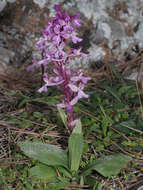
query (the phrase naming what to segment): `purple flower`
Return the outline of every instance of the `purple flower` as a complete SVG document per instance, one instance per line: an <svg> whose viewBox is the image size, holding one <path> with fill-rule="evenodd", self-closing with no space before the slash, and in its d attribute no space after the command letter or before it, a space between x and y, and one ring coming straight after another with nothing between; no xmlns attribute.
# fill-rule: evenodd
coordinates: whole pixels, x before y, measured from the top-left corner
<svg viewBox="0 0 143 190"><path fill-rule="evenodd" d="M54 44L55 45L59 45L61 41L61 39L60 35L55 35L55 37L54 35L52 39Z"/></svg>
<svg viewBox="0 0 143 190"><path fill-rule="evenodd" d="M47 92L47 86L45 85L41 87L38 91L39 93L43 92Z"/></svg>
<svg viewBox="0 0 143 190"><path fill-rule="evenodd" d="M54 8L57 12L60 11L60 6L56 4L55 3Z"/></svg>
<svg viewBox="0 0 143 190"><path fill-rule="evenodd" d="M86 83L92 78L88 77L84 77L82 71L75 72L71 69L66 69L66 65L71 58L78 57L86 58L87 56L85 53L81 52L82 46L77 49L71 48L70 51L66 51L66 44L67 40L71 40L74 44L82 41L82 39L78 37L76 31L75 27L79 27L81 26L79 17L79 13L73 16L69 16L67 13L63 13L60 9L60 5L55 5L54 8L56 12L55 17L48 21L46 28L42 32L43 38L39 40L36 44L37 49L41 51L42 60L34 60L32 65L27 68L27 70L32 70L36 67L42 66L44 85L37 92L47 92L47 86L56 86L63 91L64 95L65 95L61 103L57 104L57 106L65 109L67 113L67 117L68 129L71 132L78 120L74 120L73 107L81 98L88 98L88 95L83 91ZM45 72L47 64L54 64L53 75L49 77Z"/></svg>
<svg viewBox="0 0 143 190"><path fill-rule="evenodd" d="M49 63L49 59L47 58L48 59L44 59L42 60L37 62L37 65L40 65L38 66L43 65L47 65Z"/></svg>
<svg viewBox="0 0 143 190"><path fill-rule="evenodd" d="M47 75L45 75L43 79L45 82L47 87L48 86L57 86L64 82L65 81L61 79L63 78L58 76L54 77L50 77L49 79Z"/></svg>
<svg viewBox="0 0 143 190"><path fill-rule="evenodd" d="M83 77L83 74L80 70L77 75L78 76L74 76L69 79L74 82L83 81L81 82L85 84L89 81L87 80L91 80L91 78L89 77Z"/></svg>
<svg viewBox="0 0 143 190"><path fill-rule="evenodd" d="M75 43L83 41L82 40L81 38L75 36L77 35L73 34L72 37L72 42Z"/></svg>
<svg viewBox="0 0 143 190"><path fill-rule="evenodd" d="M60 34L60 32L61 26L57 24L53 29L55 33L56 34Z"/></svg>
<svg viewBox="0 0 143 190"><path fill-rule="evenodd" d="M80 19L78 18L80 15L78 12L76 15L72 17L73 23L75 26L80 27L81 26L80 21Z"/></svg>
<svg viewBox="0 0 143 190"><path fill-rule="evenodd" d="M86 94L82 91L84 87L85 86L81 83L80 82L79 87L76 86L72 84L68 84L69 87L72 91L77 93L77 96L76 96L71 100L70 105L73 105L77 103L79 99L84 98L88 98L88 95Z"/></svg>
<svg viewBox="0 0 143 190"><path fill-rule="evenodd" d="M45 47L46 40L44 39L42 39L36 43L37 48L40 50L44 49Z"/></svg>
<svg viewBox="0 0 143 190"><path fill-rule="evenodd" d="M33 64L27 67L26 70L29 71L34 71L35 67L38 67L37 62L37 61L34 57L32 61L33 63Z"/></svg>
<svg viewBox="0 0 143 190"><path fill-rule="evenodd" d="M73 57L76 56L81 56L83 58L87 58L87 54L81 52L82 47L77 48L79 49L75 49L71 48L71 54L69 56Z"/></svg>
<svg viewBox="0 0 143 190"><path fill-rule="evenodd" d="M78 27L80 27L81 26L80 21L80 19L74 19L73 22L74 25Z"/></svg>

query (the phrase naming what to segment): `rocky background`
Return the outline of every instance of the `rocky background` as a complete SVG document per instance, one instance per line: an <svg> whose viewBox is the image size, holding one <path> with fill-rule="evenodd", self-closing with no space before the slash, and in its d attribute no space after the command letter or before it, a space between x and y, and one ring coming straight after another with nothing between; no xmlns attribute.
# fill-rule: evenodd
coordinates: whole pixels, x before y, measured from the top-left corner
<svg viewBox="0 0 143 190"><path fill-rule="evenodd" d="M26 71L26 67L32 63L32 57L39 55L35 48L35 43L41 36L41 32L45 27L46 20L55 14L53 8L54 4L60 4L64 10L73 15L79 11L80 15L82 26L79 30L79 36L84 40L78 45L83 45L83 52L90 54L86 60L80 60L78 59L70 62L70 67L77 67L86 68L85 71L90 72L87 76L91 76L94 82L98 77L102 80L108 79L112 82L112 70L110 70L110 65L113 65L117 71L127 78L132 80L136 79L140 81L143 89L143 0L0 0L0 117L9 113L13 116L19 115L24 111L32 112L37 109L36 105L33 105L28 102L24 108L16 110L19 102L19 96L24 98L24 95L33 96L33 86L37 87L37 83L40 87L40 75L29 72ZM1 120L0 137L0 159L12 153L7 153L10 149L8 143L14 140L11 134L12 129L7 127ZM135 179L137 180L130 182L140 186L139 190L143 190L142 181L142 174ZM18 130L20 131L16 137L20 138L21 133L21 129ZM129 190L135 189L134 184ZM142 161L141 164L141 168L137 171L142 171ZM69 44L69 46L73 46L73 44Z"/></svg>
<svg viewBox="0 0 143 190"><path fill-rule="evenodd" d="M80 11L81 17L82 27L79 31L79 35L84 39L79 45L82 45L85 52L90 54L87 60L82 61L78 59L70 62L70 66L75 67L84 67L82 68L90 67L97 69L104 65L106 61L109 63L111 62L115 64L124 65L128 62L134 60L136 54L140 52L140 57L143 46L143 0L71 0L7 0L0 0L0 73L7 71L8 67L12 70L16 68L20 68L22 64L26 62L27 65L31 64L32 56L36 55L37 53L34 48L35 42L40 38L41 32L45 25L46 20L50 17L54 15L53 5L60 3L64 10L73 14ZM136 74L136 70L133 69L130 78L132 79ZM141 57L137 64L141 66Z"/></svg>

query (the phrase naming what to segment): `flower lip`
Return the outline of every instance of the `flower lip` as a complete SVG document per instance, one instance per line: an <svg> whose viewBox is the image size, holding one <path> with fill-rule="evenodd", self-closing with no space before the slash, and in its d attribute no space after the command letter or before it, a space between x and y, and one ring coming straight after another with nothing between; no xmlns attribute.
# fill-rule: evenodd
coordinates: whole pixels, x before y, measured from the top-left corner
<svg viewBox="0 0 143 190"><path fill-rule="evenodd" d="M69 105L68 107L67 105L66 111L71 114L72 112L73 114L73 106Z"/></svg>
<svg viewBox="0 0 143 190"><path fill-rule="evenodd" d="M47 92L47 86L45 85L38 90L39 93L46 92Z"/></svg>

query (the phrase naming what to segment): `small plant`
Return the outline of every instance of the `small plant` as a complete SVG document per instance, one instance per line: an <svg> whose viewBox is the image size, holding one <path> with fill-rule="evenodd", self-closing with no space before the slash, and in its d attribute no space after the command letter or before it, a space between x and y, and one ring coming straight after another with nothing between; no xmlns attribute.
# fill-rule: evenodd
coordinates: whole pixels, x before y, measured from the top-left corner
<svg viewBox="0 0 143 190"><path fill-rule="evenodd" d="M39 162L35 166L31 168L29 172L31 177L35 177L38 179L44 180L47 183L56 183L58 184L56 188L52 187L55 189L60 189L64 186L66 186L71 183L84 185L88 182L87 178L90 178L89 174L94 170L95 170L99 173L105 177L110 177L114 175L117 175L121 168L125 167L127 163L131 158L125 155L121 154L112 155L106 156L96 159L93 158L91 163L87 164L81 169L80 166L83 152L83 148L84 144L83 139L82 127L80 119L74 119L73 106L82 98L88 98L88 95L83 92L85 85L91 78L89 77L84 77L82 71L73 72L73 70L66 67L70 59L77 56L86 57L86 54L81 52L81 46L79 49L75 49L71 48L69 52L65 52L65 47L67 40L72 39L72 43L76 43L82 40L76 36L76 32L74 27L80 27L79 13L72 17L66 14L61 12L59 5L55 5L54 7L57 12L55 18L48 21L48 25L43 32L43 38L37 44L38 49L40 50L43 58L42 60L34 60L33 65L28 67L28 70L33 70L36 66L41 66L42 70L42 78L45 83L38 91L40 92L46 92L48 86L56 86L64 93L64 97L62 97L62 102L57 105L60 115L64 124L67 128L70 134L68 141L68 147L66 151L54 145L46 144L39 142L19 142L18 144L27 156L31 157ZM53 72L55 76L49 77L46 73L46 65L52 63L50 62L54 63L54 67ZM104 138L107 134L107 125L112 123L111 119L106 117L103 121L103 128ZM32 101L28 99L27 101ZM37 118L37 112L36 115Z"/></svg>

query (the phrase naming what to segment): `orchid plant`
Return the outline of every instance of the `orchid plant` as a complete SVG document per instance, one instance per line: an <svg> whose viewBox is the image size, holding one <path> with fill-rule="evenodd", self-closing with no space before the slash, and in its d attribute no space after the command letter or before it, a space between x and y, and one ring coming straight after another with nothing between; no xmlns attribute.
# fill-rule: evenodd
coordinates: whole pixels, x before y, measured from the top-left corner
<svg viewBox="0 0 143 190"><path fill-rule="evenodd" d="M70 59L79 56L83 58L87 58L87 55L81 52L81 46L77 49L71 48L69 52L65 51L66 42L71 39L73 43L80 42L82 39L76 36L75 27L80 27L80 23L79 14L77 14L73 17L61 12L59 5L55 5L54 7L57 12L55 17L48 22L48 26L43 31L43 38L37 42L37 47L41 52L43 60L34 60L33 65L29 66L27 70L32 70L36 67L41 66L42 70L42 78L44 83L42 87L37 91L41 92L46 92L48 86L57 86L60 90L64 92L64 96L61 103L57 104L57 106L61 113L63 113L61 110L65 109L67 116L61 114L62 119L68 130L71 134L68 140L68 148L65 150L55 145L52 145L39 142L19 142L18 144L22 151L28 156L38 161L34 167L30 168L29 172L29 176L32 179L44 180L47 184L46 185L46 189L50 189L48 185L52 185L53 189L59 190L65 187L71 183L76 184L80 184L83 188L83 185L87 183L89 178L89 174L94 170L95 170L99 173L105 177L110 177L119 173L120 169L126 166L127 162L131 160L131 158L127 156L122 154L107 156L93 160L92 163L87 164L85 168L80 167L84 146L82 127L80 120L74 118L73 107L81 98L88 98L87 94L83 92L85 85L91 78L89 77L84 77L81 70L75 72L71 69L67 68L67 64L69 63ZM49 76L46 72L46 66L51 63L54 63L54 68L53 70L54 76Z"/></svg>
<svg viewBox="0 0 143 190"><path fill-rule="evenodd" d="M41 51L42 56L42 60L34 60L33 64L26 69L32 70L36 67L41 66L42 70L42 74L44 85L37 92L46 92L48 86L57 86L64 94L64 96L61 103L57 104L57 107L65 109L67 116L67 128L70 133L73 129L78 120L74 119L73 106L77 103L79 99L84 98L88 98L87 94L83 92L85 85L91 78L83 76L83 72L80 70L74 73L72 69L66 68L70 60L75 57L82 57L83 59L87 57L86 53L81 52L82 46L77 49L71 48L69 52L65 52L65 47L68 40L71 40L75 44L82 41L82 39L76 36L76 32L75 28L81 26L79 17L79 13L74 16L70 16L66 13L61 12L59 5L55 5L54 8L56 12L56 16L54 18L47 22L47 27L43 30L42 35L43 33L43 38L38 41L36 45L38 50ZM49 77L46 71L46 66L51 63L55 65L53 71L54 76Z"/></svg>

